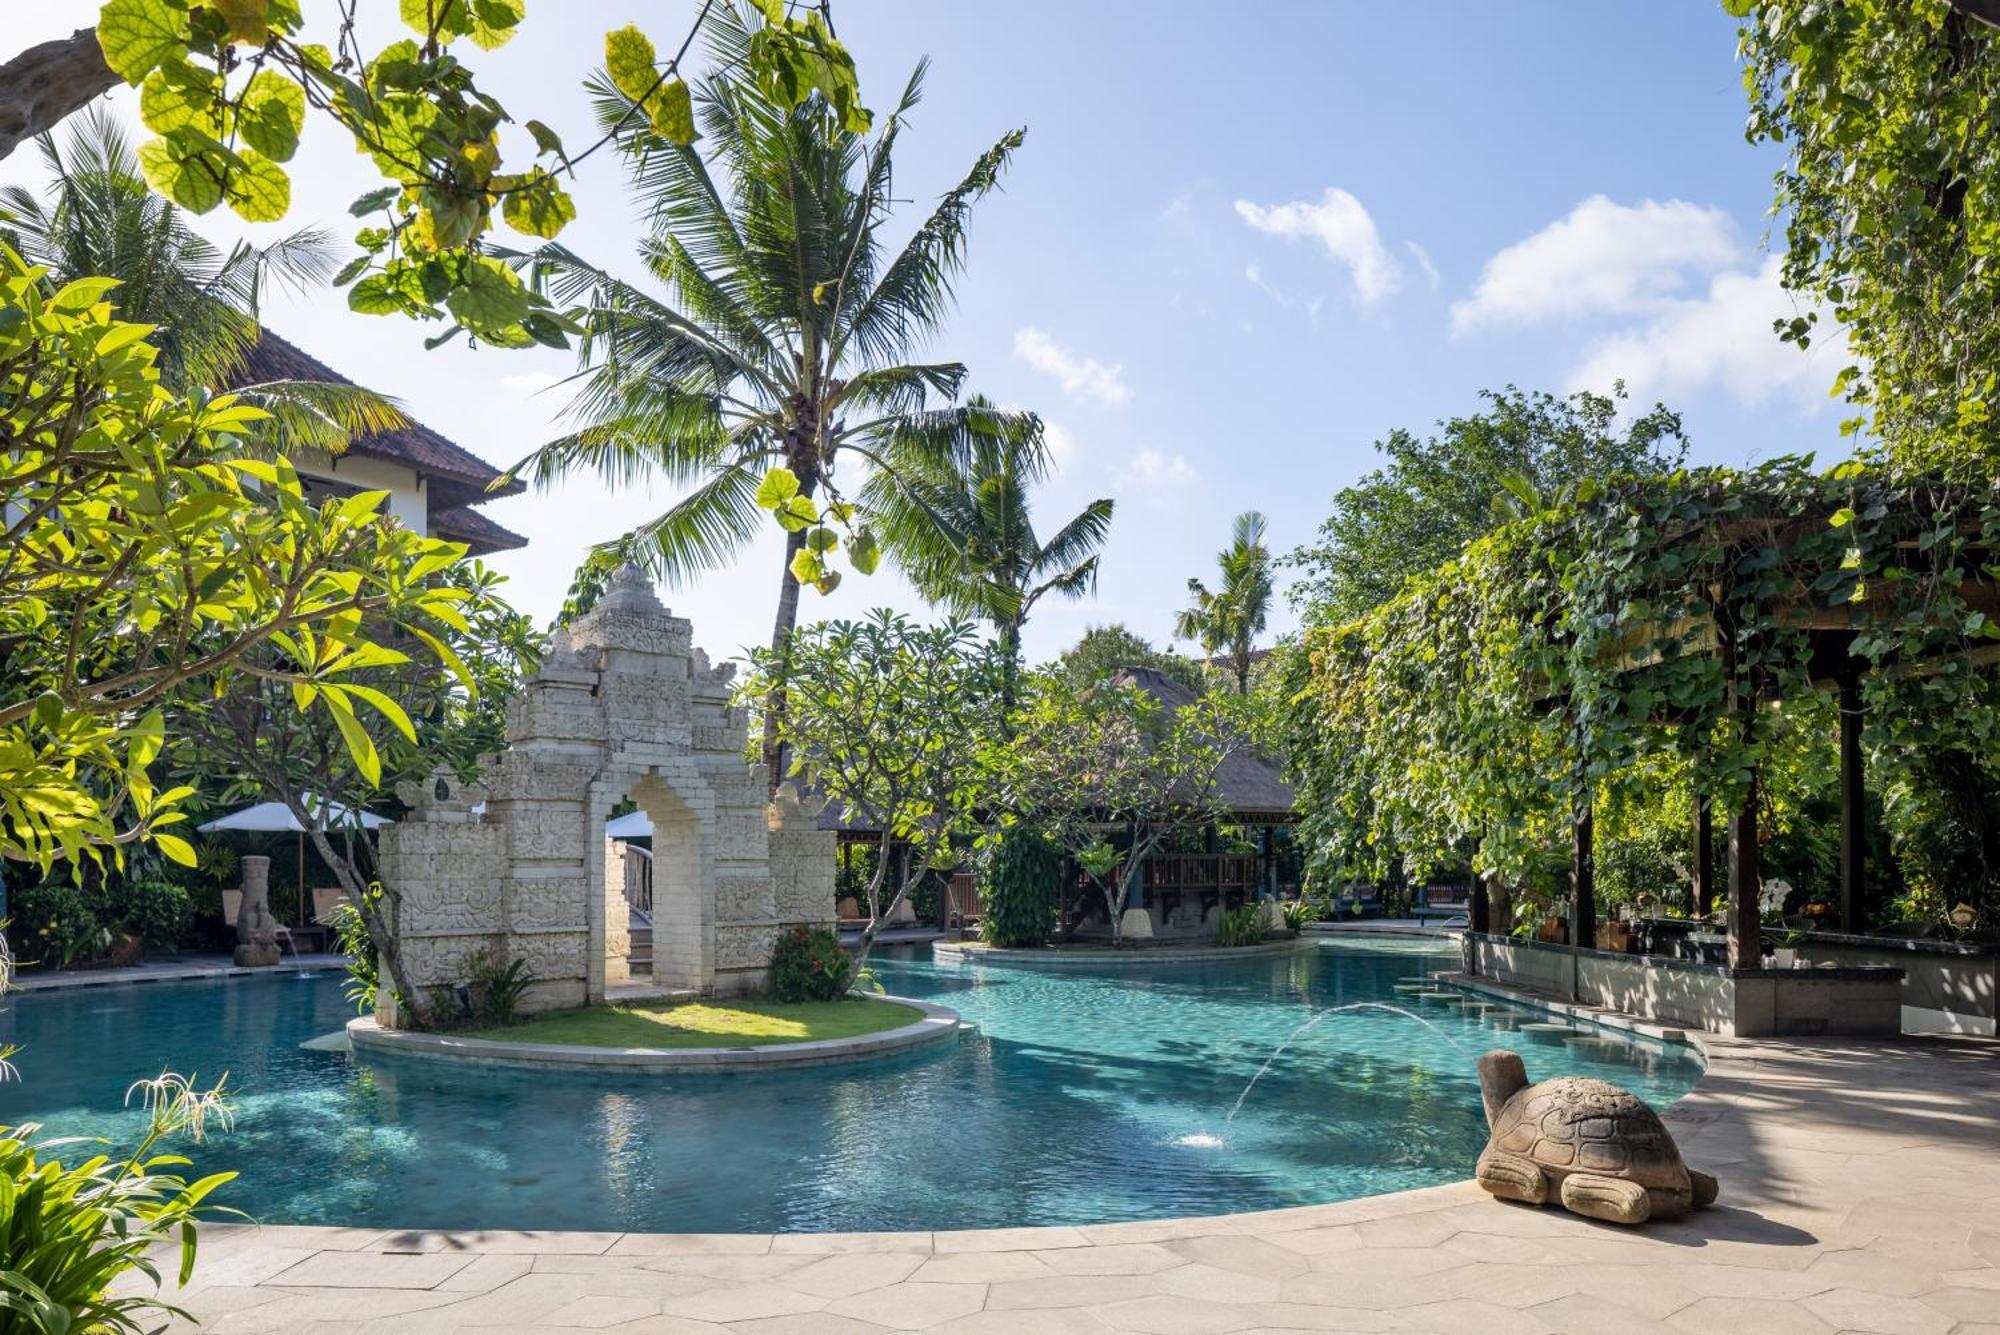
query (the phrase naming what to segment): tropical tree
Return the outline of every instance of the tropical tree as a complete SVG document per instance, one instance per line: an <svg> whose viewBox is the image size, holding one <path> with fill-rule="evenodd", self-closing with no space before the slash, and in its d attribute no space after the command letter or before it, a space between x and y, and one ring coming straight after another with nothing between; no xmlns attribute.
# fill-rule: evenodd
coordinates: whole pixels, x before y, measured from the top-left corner
<svg viewBox="0 0 2000 1335"><path fill-rule="evenodd" d="M217 804L270 799L284 803L335 879L366 933L369 959L380 961L394 989L399 1020L420 1030L435 1024L434 997L411 983L397 926L403 887L383 877L373 839L354 822L384 788L404 792L447 768L465 779L478 771L478 755L505 746L504 710L539 657L533 625L497 596L502 580L476 561L441 570L440 583L458 595L453 618L432 628L450 672L391 650L367 654L336 678L316 684L294 682L282 645L268 641L218 670L193 690L180 692L167 710L177 778ZM387 640L390 628L364 616L361 628ZM328 709L297 708L324 696Z"/></svg>
<svg viewBox="0 0 2000 1335"><path fill-rule="evenodd" d="M742 70L757 37L744 13L724 5L706 25L714 73L695 92L708 161L691 146L629 130L632 99L615 81L595 80L599 116L627 152L632 184L651 229L640 247L640 264L664 290L657 296L551 244L531 257L537 285L562 303L580 303L585 334L573 430L516 466L543 486L588 471L618 486L649 475L689 489L670 509L592 554L598 566L633 560L660 579L677 584L729 562L772 513L787 532L770 647L777 654L765 708L764 758L778 781L784 647L797 621L801 583L829 592L840 580L831 558L845 536L849 564L865 575L879 562L879 539L839 484L842 467L872 473L871 495L899 485L911 464L957 465L983 430L1021 431L1040 448L1027 415L952 404L967 372L954 362L905 362L940 328L964 254L972 204L994 188L1023 134L1011 131L977 160L905 243L891 252L885 238L895 146L922 89L921 64L875 138L822 96L791 106Z"/></svg>
<svg viewBox="0 0 2000 1335"><path fill-rule="evenodd" d="M873 490L867 505L881 514L887 545L924 596L956 616L977 617L992 626L1004 664L1003 705L1011 713L1020 667L1022 629L1036 603L1049 594L1076 600L1094 592L1103 545L1115 507L1112 498L1097 498L1043 542L1033 527L1030 488L1045 475L1046 457L1036 419L994 415L991 401L976 395L968 400L967 443L943 456L922 449Z"/></svg>
<svg viewBox="0 0 2000 1335"><path fill-rule="evenodd" d="M781 671L789 701L780 732L792 758L790 773L853 820L881 831L885 845L863 892L869 919L852 954L857 963L865 959L881 923L891 918L913 884L913 871L948 870L962 859L965 842L974 837L985 798L984 767L999 726L999 671L993 646L980 644L969 621L920 627L901 615L879 610L866 620L823 622L797 631L782 667L773 651L760 649L753 657L755 672L745 688L754 700L766 694ZM885 904L882 896L892 869L897 873L894 892Z"/></svg>
<svg viewBox="0 0 2000 1335"><path fill-rule="evenodd" d="M343 675L430 650L450 665L440 632L458 621L465 591L432 581L464 554L463 546L421 537L381 514L386 492L361 493L317 509L308 503L288 462L245 459L240 437L265 415L227 394L194 401L163 388L145 326L117 321L103 297L117 285L104 277L76 280L49 295L45 273L0 244L0 480L0 653L8 667L0 688L0 857L34 863L118 860L125 845L148 841L179 862L193 863L192 849L172 829L188 789L158 787L153 768L167 742L162 709L182 686L229 669L282 682L294 706L347 717L381 706L373 694L342 689Z"/></svg>
<svg viewBox="0 0 2000 1335"><path fill-rule="evenodd" d="M0 232L30 263L47 268L52 286L91 275L117 279L120 318L152 325L162 383L180 393L226 389L269 415L256 432L274 444L337 452L355 436L408 424L392 404L372 392L350 384L292 380L257 380L246 373L246 363L259 338L259 308L265 290L273 285L305 289L325 283L337 270L337 249L329 232L307 228L259 249L240 241L225 252L193 230L183 209L149 190L124 130L104 108L93 108L77 121L60 148L49 135L37 141L51 178L46 203L21 186L0 189Z"/></svg>
<svg viewBox="0 0 2000 1335"><path fill-rule="evenodd" d="M486 52L510 42L526 15L526 0L402 0L397 13L414 35L370 51L360 41L351 2L191 4L188 0L104 0L95 26L25 50L0 65L0 157L122 83L141 88L139 113L154 137L139 152L150 186L198 214L226 203L247 222L275 222L290 210L291 180L285 165L295 156L309 118L330 123L373 162L385 183L352 206L363 254L341 272L353 310L453 321L435 343L461 333L496 346L564 345L570 324L483 246L496 208L509 227L530 237L553 238L576 214L559 179L610 139L571 152L543 121L526 120L534 164L506 172L500 130L512 117L476 80L475 63L459 40ZM819 94L858 130L868 128L850 56L833 35L827 0L798 14L778 0L757 0L758 27L741 68L787 106ZM629 120L649 133L687 143L695 137L688 89L679 68L694 32L663 63L645 34L632 25L606 35L607 67L631 100ZM332 47L301 39L310 18L335 34ZM713 6L706 0L693 19L697 28Z"/></svg>
<svg viewBox="0 0 2000 1335"><path fill-rule="evenodd" d="M1855 434L1866 421L1888 449L1922 467L1992 475L1996 453L1991 425L2000 403L2000 233L1995 226L2000 147L1992 128L2000 112L2000 8L1989 0L1922 0L1824 5L1805 0L1724 0L1724 9L1745 20L1738 32L1751 140L1783 144L1785 157L1775 176L1774 215L1785 219L1784 286L1805 300L1807 310L1776 325L1779 336L1805 345L1823 310L1839 322L1852 358L1834 385L1862 412L1842 429Z"/></svg>
<svg viewBox="0 0 2000 1335"><path fill-rule="evenodd" d="M1288 594L1308 622L1339 622L1361 615L1393 597L1410 577L1455 559L1468 543L1504 523L1552 504L1583 480L1670 473L1687 449L1679 415L1660 405L1621 424L1622 387L1609 396L1581 393L1564 398L1509 389L1483 392L1484 410L1442 422L1428 440L1400 427L1375 446L1387 463L1335 495L1332 515L1321 525L1315 543L1293 552L1287 562L1303 572Z"/></svg>
<svg viewBox="0 0 2000 1335"><path fill-rule="evenodd" d="M1254 741L1247 700L1212 693L1174 709L1130 680L1078 686L1058 671L1034 676L1012 740L991 750L990 804L1033 829L1077 863L1100 892L1115 942L1122 940L1123 918L1146 857L1175 838L1220 822L1227 815L1218 790L1222 763Z"/></svg>
<svg viewBox="0 0 2000 1335"><path fill-rule="evenodd" d="M1271 557L1265 542L1266 524L1263 514L1251 510L1236 517L1230 545L1218 555L1221 583L1212 591L1197 577L1187 581L1191 604L1178 615L1175 637L1199 642L1211 659L1222 652L1237 683L1239 695L1248 696L1255 638L1265 629L1273 590Z"/></svg>
<svg viewBox="0 0 2000 1335"><path fill-rule="evenodd" d="M1062 653L1055 667L1073 685L1079 687L1112 680L1126 669L1136 667L1151 668L1199 693L1205 686L1204 671L1198 662L1170 649L1162 650L1120 623L1088 627L1077 643Z"/></svg>

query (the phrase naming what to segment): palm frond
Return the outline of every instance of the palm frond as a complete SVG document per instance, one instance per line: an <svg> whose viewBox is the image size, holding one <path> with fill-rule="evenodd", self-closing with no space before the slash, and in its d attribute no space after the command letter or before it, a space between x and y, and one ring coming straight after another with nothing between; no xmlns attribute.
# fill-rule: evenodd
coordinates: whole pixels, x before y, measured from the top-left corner
<svg viewBox="0 0 2000 1335"><path fill-rule="evenodd" d="M678 588L695 576L728 566L740 550L767 522L754 497L762 473L741 463L723 467L666 512L618 540L617 546L657 579Z"/></svg>
<svg viewBox="0 0 2000 1335"><path fill-rule="evenodd" d="M966 227L973 204L994 188L1011 157L1023 141L1025 132L1017 129L1005 135L976 161L963 180L946 194L839 331L833 344L836 364L851 346L867 361L880 362L898 360L941 325L953 301L952 281L962 267L965 253Z"/></svg>
<svg viewBox="0 0 2000 1335"><path fill-rule="evenodd" d="M258 382L235 387L231 392L270 414L270 421L260 424L252 440L258 444L286 454L305 449L337 455L354 441L370 435L409 427L410 422L397 401L357 385L340 382L282 380Z"/></svg>

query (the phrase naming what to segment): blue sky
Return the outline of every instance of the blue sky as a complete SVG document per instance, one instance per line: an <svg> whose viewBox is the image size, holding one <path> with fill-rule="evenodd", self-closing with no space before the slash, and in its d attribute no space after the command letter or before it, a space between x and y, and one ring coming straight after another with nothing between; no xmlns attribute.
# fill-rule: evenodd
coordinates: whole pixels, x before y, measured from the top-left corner
<svg viewBox="0 0 2000 1335"><path fill-rule="evenodd" d="M978 209L958 313L933 351L969 364L973 389L1044 413L1061 466L1039 503L1051 527L1094 496L1115 495L1119 509L1095 601L1040 609L1025 638L1032 655L1054 654L1090 624L1118 620L1163 643L1190 576L1209 574L1235 512L1261 508L1280 549L1308 540L1338 488L1374 466L1374 440L1474 408L1480 388L1607 389L1614 376L1684 412L1697 461L1742 462L1796 450L1844 453L1827 387L1840 363L1837 345L1799 354L1768 332L1794 306L1776 286L1766 234L1774 151L1746 145L1732 21L1702 0L1644 4L1059 3L1054 0L837 0L835 15L874 107L889 104L918 56L933 58L926 99L899 145L898 188L906 227L1006 128L1029 130L1003 191ZM421 349L426 327L349 314L337 294L275 300L270 325L496 464L513 461L551 433L549 385L572 368L563 354ZM520 117L538 116L582 142L589 121L578 81L601 60L602 32L636 20L666 47L692 20L692 0L532 0L521 37L482 63L482 83ZM665 507L669 492L607 494L594 480L496 505L489 512L533 543L498 559L516 603L541 618L554 610L581 549ZM768 637L781 553L771 534L734 567L664 596L719 656ZM317 125L301 149L290 228L321 220L346 229L345 204L375 183L329 126ZM625 264L635 234L614 161L600 154L574 188L582 215L563 240L608 265ZM805 603L807 617L918 601L887 571ZM69 0L10 15L8 50L92 21L95 4ZM0 161L0 183L39 180L33 152ZM217 237L275 235L213 217Z"/></svg>

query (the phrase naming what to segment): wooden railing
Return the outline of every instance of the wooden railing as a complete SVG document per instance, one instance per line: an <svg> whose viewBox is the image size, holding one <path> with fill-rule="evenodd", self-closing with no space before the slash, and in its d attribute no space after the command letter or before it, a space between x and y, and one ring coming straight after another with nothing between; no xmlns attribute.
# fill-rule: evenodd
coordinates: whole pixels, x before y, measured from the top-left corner
<svg viewBox="0 0 2000 1335"><path fill-rule="evenodd" d="M630 844L623 844L624 895L630 910L642 915L650 923L653 909L653 857L649 850Z"/></svg>

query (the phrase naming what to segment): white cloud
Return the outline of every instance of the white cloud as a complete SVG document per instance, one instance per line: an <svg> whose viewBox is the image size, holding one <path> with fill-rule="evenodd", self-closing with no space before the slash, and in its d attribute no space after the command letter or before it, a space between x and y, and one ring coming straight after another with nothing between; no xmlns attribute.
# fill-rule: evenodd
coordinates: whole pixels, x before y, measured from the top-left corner
<svg viewBox="0 0 2000 1335"><path fill-rule="evenodd" d="M1430 290L1436 292L1441 284L1441 275L1426 249L1415 240L1405 240L1405 246L1416 262Z"/></svg>
<svg viewBox="0 0 2000 1335"><path fill-rule="evenodd" d="M1836 373L1849 360L1843 335L1824 309L1811 347L1804 351L1777 338L1772 322L1804 313L1798 301L1780 285L1782 257L1772 256L1753 272L1723 272L1712 277L1705 295L1672 303L1648 323L1613 335L1599 343L1570 377L1572 386L1602 392L1622 377L1638 402L1716 384L1751 407L1782 398L1809 412L1829 402L1827 392Z"/></svg>
<svg viewBox="0 0 2000 1335"><path fill-rule="evenodd" d="M1245 271L1246 279L1282 307L1302 309L1315 325L1324 302L1320 297L1306 298L1295 297L1277 287L1264 278L1258 265L1249 265Z"/></svg>
<svg viewBox="0 0 2000 1335"><path fill-rule="evenodd" d="M1487 325L1536 323L1558 317L1591 314L1627 314L1657 310L1686 293L1699 278L1740 262L1744 253L1730 218L1722 210L1678 200L1622 205L1598 194L1583 201L1566 216L1498 252L1486 264L1472 296L1452 305L1454 331L1461 332Z"/></svg>
<svg viewBox="0 0 2000 1335"><path fill-rule="evenodd" d="M1396 291L1402 283L1401 266L1383 244L1373 220L1359 200L1343 189L1328 187L1318 202L1303 200L1267 206L1240 199L1235 202L1236 213L1254 230L1289 239L1315 239L1350 271L1358 300L1370 304Z"/></svg>
<svg viewBox="0 0 2000 1335"><path fill-rule="evenodd" d="M1106 364L1082 355L1060 344L1040 329L1024 328L1015 331L1014 355L1034 369L1054 378L1070 398L1092 400L1109 405L1123 404L1130 399L1130 390L1122 381L1122 364Z"/></svg>
<svg viewBox="0 0 2000 1335"><path fill-rule="evenodd" d="M1198 481L1198 471L1183 455L1176 453L1169 455L1148 446L1138 451L1124 468L1124 479L1140 487L1153 490L1164 490L1179 487Z"/></svg>

